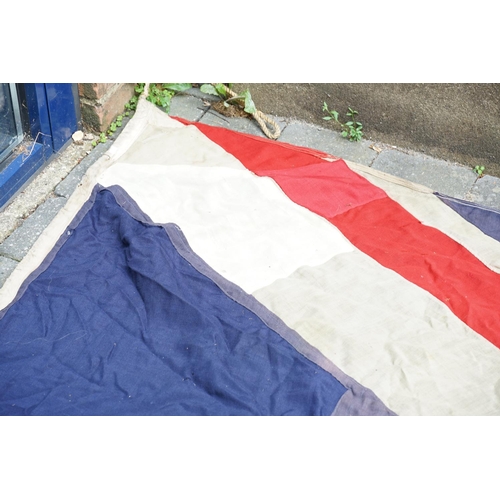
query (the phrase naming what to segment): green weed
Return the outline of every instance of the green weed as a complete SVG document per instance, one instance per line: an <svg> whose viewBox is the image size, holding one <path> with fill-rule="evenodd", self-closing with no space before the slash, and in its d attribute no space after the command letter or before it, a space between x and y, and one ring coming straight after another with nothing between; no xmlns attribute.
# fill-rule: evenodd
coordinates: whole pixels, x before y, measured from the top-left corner
<svg viewBox="0 0 500 500"><path fill-rule="evenodd" d="M169 111L171 99L178 92L182 92L192 87L191 83L151 83L149 86L149 91L147 100L158 106L163 107L167 113ZM136 84L135 90L138 95L142 94L144 92L145 84L143 83ZM135 100L131 108L129 109L135 109L137 105L137 100Z"/></svg>
<svg viewBox="0 0 500 500"><path fill-rule="evenodd" d="M328 113L328 115L322 118L327 121L332 120L338 123L341 127L342 131L341 133L343 137L347 138L351 141L359 141L363 138L363 133L362 131L363 127L361 122L356 121L356 116L359 113L351 108L348 108L346 115L348 117L348 121L344 123L339 120L339 113L334 110L329 110L328 105L324 102L322 110Z"/></svg>
<svg viewBox="0 0 500 500"><path fill-rule="evenodd" d="M476 165L473 170L479 178L483 177L485 175L484 170L485 172L485 167L481 165Z"/></svg>

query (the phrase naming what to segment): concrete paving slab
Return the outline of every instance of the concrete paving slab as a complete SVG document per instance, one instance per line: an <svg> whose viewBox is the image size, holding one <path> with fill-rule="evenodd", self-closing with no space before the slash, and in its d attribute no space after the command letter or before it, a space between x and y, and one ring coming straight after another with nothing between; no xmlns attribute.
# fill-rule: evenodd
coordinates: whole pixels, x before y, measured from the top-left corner
<svg viewBox="0 0 500 500"><path fill-rule="evenodd" d="M23 219L21 219L10 213L2 213L0 216L0 243L6 239L13 231L23 223Z"/></svg>
<svg viewBox="0 0 500 500"><path fill-rule="evenodd" d="M0 256L0 287L2 287L5 282L10 275L18 264L18 262L6 257Z"/></svg>
<svg viewBox="0 0 500 500"><path fill-rule="evenodd" d="M189 95L183 95L181 94L174 97L171 102L169 113L170 116L177 116L192 121L199 121L209 107L204 105L202 99Z"/></svg>
<svg viewBox="0 0 500 500"><path fill-rule="evenodd" d="M197 98L201 100L204 100L210 102L214 102L219 101L222 99L218 96L204 93L198 88L194 87L191 88L186 90L181 93L175 95L173 99L172 100L173 102L176 98L177 99L183 95L190 95Z"/></svg>
<svg viewBox="0 0 500 500"><path fill-rule="evenodd" d="M278 141L311 148L322 151L347 160L369 166L378 154L374 150L370 149L371 142L367 141L352 142L343 137L337 132L320 128L320 127L302 122L293 122L288 124L282 133Z"/></svg>
<svg viewBox="0 0 500 500"><path fill-rule="evenodd" d="M42 232L62 208L65 204L67 200L61 197L47 199L31 216L4 241L0 245L0 256L7 257L16 261L21 261Z"/></svg>
<svg viewBox="0 0 500 500"><path fill-rule="evenodd" d="M458 198L464 199L476 180L477 176L470 170L465 167L424 155L415 153L411 154L396 150L383 150L371 165L374 169L394 175L428 187L439 193Z"/></svg>
<svg viewBox="0 0 500 500"><path fill-rule="evenodd" d="M486 175L475 182L470 191L468 200L472 201L481 205L500 210L500 178L490 176Z"/></svg>
<svg viewBox="0 0 500 500"><path fill-rule="evenodd" d="M261 137L266 137L256 120L243 117L226 117L215 111L209 109L198 122L215 126L216 126ZM271 116L272 119L275 120L282 130L286 126L286 122L284 120L277 117Z"/></svg>
<svg viewBox="0 0 500 500"><path fill-rule="evenodd" d="M92 165L107 152L113 142L112 140L109 140L105 143L100 143L84 158L80 162L77 166L73 168L63 181L62 181L55 187L54 192L57 195L65 198L69 198L76 188L84 175L88 169Z"/></svg>

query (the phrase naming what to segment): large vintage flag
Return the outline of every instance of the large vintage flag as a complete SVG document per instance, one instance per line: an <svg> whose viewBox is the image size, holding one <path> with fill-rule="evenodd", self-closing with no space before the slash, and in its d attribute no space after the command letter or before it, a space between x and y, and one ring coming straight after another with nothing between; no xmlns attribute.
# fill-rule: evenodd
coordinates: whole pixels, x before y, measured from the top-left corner
<svg viewBox="0 0 500 500"><path fill-rule="evenodd" d="M440 195L427 189L316 151L170 117L143 99L135 115L104 158L95 163L69 201L0 291L0 415L500 415L500 213Z"/></svg>

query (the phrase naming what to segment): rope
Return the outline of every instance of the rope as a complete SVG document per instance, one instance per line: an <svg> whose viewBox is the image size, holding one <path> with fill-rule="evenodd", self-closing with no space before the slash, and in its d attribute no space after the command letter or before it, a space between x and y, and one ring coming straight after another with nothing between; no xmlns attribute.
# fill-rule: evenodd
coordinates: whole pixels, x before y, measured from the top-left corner
<svg viewBox="0 0 500 500"><path fill-rule="evenodd" d="M259 124L262 130L267 137L274 140L278 138L281 134L281 130L278 124L271 118L258 110L257 109L254 113L250 113L255 119ZM233 98L239 96L235 92L223 84L222 84L227 94ZM270 131L268 127L268 123L274 131ZM215 87L216 84L211 84Z"/></svg>

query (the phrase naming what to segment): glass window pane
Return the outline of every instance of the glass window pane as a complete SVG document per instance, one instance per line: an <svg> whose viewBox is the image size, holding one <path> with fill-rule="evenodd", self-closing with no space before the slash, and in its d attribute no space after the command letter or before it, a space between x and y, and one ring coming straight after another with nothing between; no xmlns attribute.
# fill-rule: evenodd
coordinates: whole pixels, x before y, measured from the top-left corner
<svg viewBox="0 0 500 500"><path fill-rule="evenodd" d="M21 142L23 134L20 119L20 114L18 106L17 93L14 84L0 83L0 161L6 158L15 147Z"/></svg>

